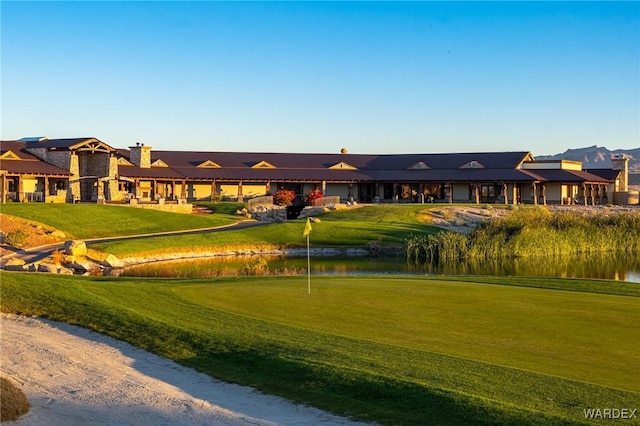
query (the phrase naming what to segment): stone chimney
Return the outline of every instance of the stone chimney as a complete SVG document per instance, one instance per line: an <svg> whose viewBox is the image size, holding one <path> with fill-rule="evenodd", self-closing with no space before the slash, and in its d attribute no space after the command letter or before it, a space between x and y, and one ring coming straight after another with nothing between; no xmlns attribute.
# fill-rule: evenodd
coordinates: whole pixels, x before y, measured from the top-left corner
<svg viewBox="0 0 640 426"><path fill-rule="evenodd" d="M618 184L616 190L622 192L628 191L628 165L629 159L626 154L620 153L611 153L612 170L621 170L622 172L617 180Z"/></svg>
<svg viewBox="0 0 640 426"><path fill-rule="evenodd" d="M151 147L140 143L136 143L136 146L129 147L130 151L130 161L135 165L141 168L151 168Z"/></svg>

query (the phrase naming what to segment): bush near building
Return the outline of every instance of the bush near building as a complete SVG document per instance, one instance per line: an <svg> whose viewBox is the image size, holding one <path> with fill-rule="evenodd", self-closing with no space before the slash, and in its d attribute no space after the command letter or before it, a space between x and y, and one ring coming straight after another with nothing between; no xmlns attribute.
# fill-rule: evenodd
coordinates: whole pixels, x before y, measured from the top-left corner
<svg viewBox="0 0 640 426"><path fill-rule="evenodd" d="M305 197L305 203L308 205L313 206L315 201L324 197L324 193L320 190L309 190Z"/></svg>
<svg viewBox="0 0 640 426"><path fill-rule="evenodd" d="M284 189L280 189L273 194L273 200L274 204L287 207L292 205L296 197L295 191L291 190Z"/></svg>

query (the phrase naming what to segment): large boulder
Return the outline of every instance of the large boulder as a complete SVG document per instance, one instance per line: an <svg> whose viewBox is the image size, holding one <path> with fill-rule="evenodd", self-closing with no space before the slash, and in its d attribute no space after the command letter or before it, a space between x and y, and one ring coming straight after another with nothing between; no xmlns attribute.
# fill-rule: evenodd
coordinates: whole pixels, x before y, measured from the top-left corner
<svg viewBox="0 0 640 426"><path fill-rule="evenodd" d="M66 254L78 257L82 257L86 256L87 252L87 248L85 242L80 240L69 240L64 242L64 251Z"/></svg>

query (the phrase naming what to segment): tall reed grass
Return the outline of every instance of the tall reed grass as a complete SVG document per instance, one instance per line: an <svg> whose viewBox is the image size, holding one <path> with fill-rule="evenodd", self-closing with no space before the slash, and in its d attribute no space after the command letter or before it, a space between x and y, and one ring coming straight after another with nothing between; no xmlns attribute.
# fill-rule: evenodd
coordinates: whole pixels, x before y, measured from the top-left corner
<svg viewBox="0 0 640 426"><path fill-rule="evenodd" d="M404 241L408 260L418 263L427 262L447 263L468 260L486 260L512 258L548 258L567 255L617 253L640 254L640 214L636 212L607 212L588 214L573 211L552 213L543 207L518 209L504 218L479 224L469 235L446 231L433 235L412 235Z"/></svg>

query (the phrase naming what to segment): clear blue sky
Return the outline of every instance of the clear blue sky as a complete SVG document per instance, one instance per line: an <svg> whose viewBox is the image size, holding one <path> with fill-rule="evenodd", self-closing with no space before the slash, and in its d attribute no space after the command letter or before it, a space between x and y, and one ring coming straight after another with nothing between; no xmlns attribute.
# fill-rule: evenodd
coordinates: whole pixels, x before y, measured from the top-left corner
<svg viewBox="0 0 640 426"><path fill-rule="evenodd" d="M126 147L140 141L157 149L286 152L337 152L344 146L352 153L398 153L530 150L538 156L591 145L628 149L640 146L640 2L205 2L1 2L2 66L2 139L15 139L25 136L73 137L94 136L115 147Z"/></svg>

